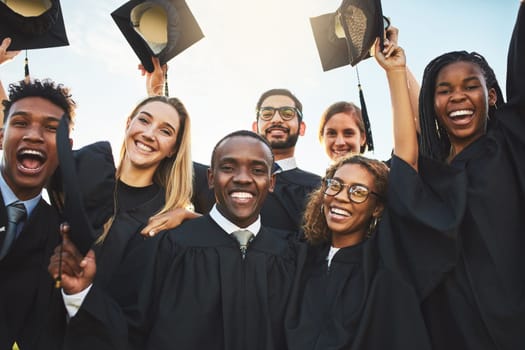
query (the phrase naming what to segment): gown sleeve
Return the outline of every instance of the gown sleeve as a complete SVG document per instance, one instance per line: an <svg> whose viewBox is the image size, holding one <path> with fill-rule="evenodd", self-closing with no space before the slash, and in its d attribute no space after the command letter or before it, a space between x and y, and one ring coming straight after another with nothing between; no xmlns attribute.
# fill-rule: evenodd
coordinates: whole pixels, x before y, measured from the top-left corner
<svg viewBox="0 0 525 350"><path fill-rule="evenodd" d="M525 59L525 4L521 3L516 22L509 47L507 73L507 103L496 111L497 119L501 133L501 141L508 152L510 158L516 173L521 193L525 193L525 164L524 160L525 150L525 67L523 63Z"/></svg>
<svg viewBox="0 0 525 350"><path fill-rule="evenodd" d="M514 106L520 111L522 118L525 114L525 65L522 63L525 56L525 4L520 2L520 7L509 47L507 62L507 81L506 88L508 105Z"/></svg>
<svg viewBox="0 0 525 350"><path fill-rule="evenodd" d="M388 205L380 225L378 244L380 253L386 268L400 274L414 285L421 300L440 282L444 275L455 266L459 252L460 242L458 238L458 231L466 204L466 177L464 172L424 158L419 159L419 173L398 157L393 156L389 178Z"/></svg>

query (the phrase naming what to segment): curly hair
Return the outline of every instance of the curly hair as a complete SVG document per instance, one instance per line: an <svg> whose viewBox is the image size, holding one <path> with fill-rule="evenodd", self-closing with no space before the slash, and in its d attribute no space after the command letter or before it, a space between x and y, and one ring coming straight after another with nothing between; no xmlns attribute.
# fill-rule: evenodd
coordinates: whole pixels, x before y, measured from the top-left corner
<svg viewBox="0 0 525 350"><path fill-rule="evenodd" d="M2 101L4 108L4 123L6 122L12 105L19 100L28 97L40 97L49 101L63 110L69 118L68 122L71 128L74 124L74 120L76 105L70 93L70 89L49 79L40 80L37 79L28 81L22 80L17 83L10 84L8 94L10 99Z"/></svg>
<svg viewBox="0 0 525 350"><path fill-rule="evenodd" d="M482 72L486 82L486 89L495 89L497 96L496 106L489 106L488 117L491 119L495 118L495 110L504 103L504 98L493 70L483 56L475 52L457 51L452 51L439 56L430 62L425 69L422 82L419 99L419 119L421 131L420 144L420 150L421 154L436 160L444 162L449 154L451 145L446 129L438 121L434 106L434 96L436 88L436 82L437 76L443 68L453 63L460 62L470 62L478 65Z"/></svg>
<svg viewBox="0 0 525 350"><path fill-rule="evenodd" d="M310 244L316 245L331 241L331 232L327 224L325 216L322 209L324 198L324 192L326 188L326 179L331 179L339 168L347 164L355 164L364 168L367 172L373 176L374 180L375 191L379 196L379 203L385 203L388 185L388 177L389 169L383 162L365 157L360 155L350 155L340 159L328 168L322 182L321 186L310 194L308 202L305 211L303 221L303 228L306 239Z"/></svg>

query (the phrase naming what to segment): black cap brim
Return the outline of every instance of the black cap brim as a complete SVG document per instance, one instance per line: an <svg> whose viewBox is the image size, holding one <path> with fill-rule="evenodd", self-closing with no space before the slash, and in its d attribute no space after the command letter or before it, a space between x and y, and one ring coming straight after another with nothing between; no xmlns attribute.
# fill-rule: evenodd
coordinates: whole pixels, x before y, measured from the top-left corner
<svg viewBox="0 0 525 350"><path fill-rule="evenodd" d="M136 6L146 2L143 0L131 0L126 3L116 10L111 14L113 19L146 70L152 72L154 68L151 59L152 56L158 56L161 65L165 64L171 59L204 37L203 33L185 1L181 0L158 0L150 2L169 8L174 7L176 12L176 16L168 16L168 43L165 49L159 54L155 55L146 42L136 31L133 26L130 18L131 12ZM169 15L171 11L167 11Z"/></svg>
<svg viewBox="0 0 525 350"><path fill-rule="evenodd" d="M73 152L70 147L67 117L63 115L56 134L57 150L59 161L59 171L64 198L64 202L58 209L62 212L62 216L70 225L70 238L81 254L85 255L101 232L103 225L113 213L113 199L115 184L115 169L110 145L106 142L95 143Z"/></svg>
<svg viewBox="0 0 525 350"><path fill-rule="evenodd" d="M350 63L346 39L342 38L338 38L332 33L335 14L331 13L316 17L310 18L311 26L313 31L314 37L321 62L324 71L326 71L347 65Z"/></svg>
<svg viewBox="0 0 525 350"><path fill-rule="evenodd" d="M25 17L15 12L4 3L0 1L0 43L5 37L10 37L12 41L9 47L10 50L14 50L35 49L57 47L69 45L60 4L58 0L51 0L51 7L40 16L29 17Z"/></svg>

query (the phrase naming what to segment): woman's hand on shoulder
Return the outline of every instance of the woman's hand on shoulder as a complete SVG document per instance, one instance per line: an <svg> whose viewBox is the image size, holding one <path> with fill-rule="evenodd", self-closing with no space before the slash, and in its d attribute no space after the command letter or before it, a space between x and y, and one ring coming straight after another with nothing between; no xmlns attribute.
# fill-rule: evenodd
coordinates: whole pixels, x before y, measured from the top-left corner
<svg viewBox="0 0 525 350"><path fill-rule="evenodd" d="M185 208L176 208L178 209L173 209L165 213L160 214L150 217L147 224L141 232L142 235L147 236L153 237L161 231L177 227L185 220L197 218L202 215Z"/></svg>

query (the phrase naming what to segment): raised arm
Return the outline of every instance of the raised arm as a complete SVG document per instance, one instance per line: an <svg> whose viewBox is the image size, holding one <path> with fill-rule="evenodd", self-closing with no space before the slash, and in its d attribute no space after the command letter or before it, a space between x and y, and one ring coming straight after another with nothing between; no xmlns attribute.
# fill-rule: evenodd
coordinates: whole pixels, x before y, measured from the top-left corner
<svg viewBox="0 0 525 350"><path fill-rule="evenodd" d="M11 42L11 38L5 38L0 45L0 65L11 60L18 55L20 51L9 51L8 48ZM0 101L7 100L8 97L0 79ZM3 106L0 106L0 127L3 126Z"/></svg>
<svg viewBox="0 0 525 350"><path fill-rule="evenodd" d="M410 101L412 111L416 125L416 128L418 135L420 132L418 115L419 111L419 102L420 84L415 77L411 71L408 66L406 66L407 74L407 82L409 91ZM391 24L386 31L386 44L389 45L393 49L397 47L399 35L399 29Z"/></svg>
<svg viewBox="0 0 525 350"><path fill-rule="evenodd" d="M407 79L407 71L405 54L403 49L392 43L385 45L385 48L381 53L378 40L375 49L375 58L386 73L389 85L393 114L394 144L394 154L403 160L415 169L418 170L418 148L416 127Z"/></svg>
<svg viewBox="0 0 525 350"><path fill-rule="evenodd" d="M523 63L525 59L525 7L524 0L521 0L518 14L515 26L513 32L509 48L507 67L507 84L506 88L507 94L507 103L518 108L525 117L525 66Z"/></svg>

